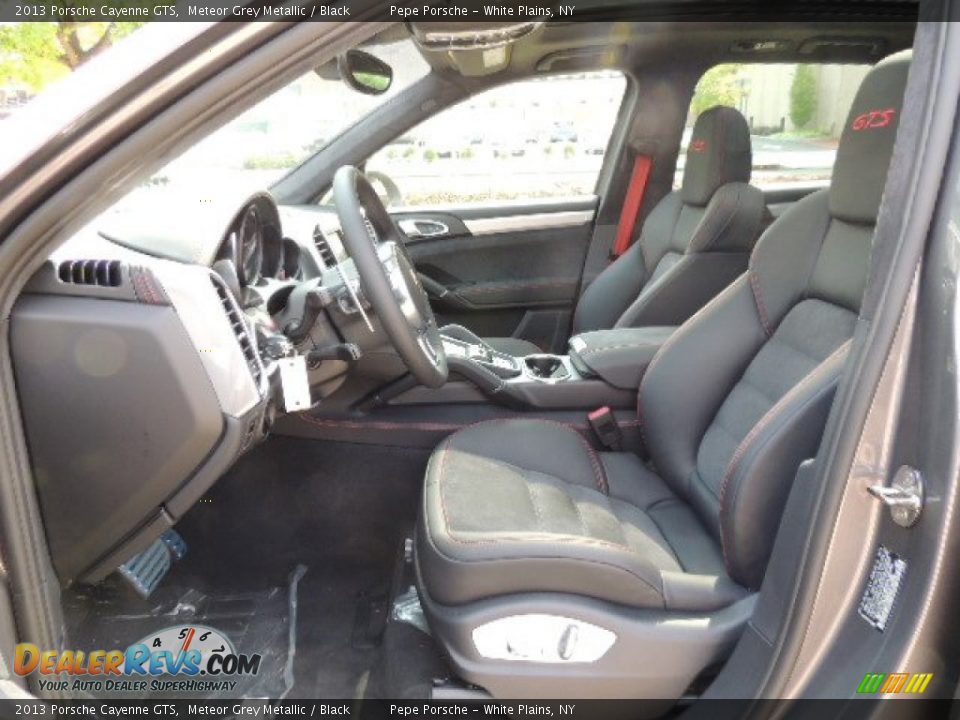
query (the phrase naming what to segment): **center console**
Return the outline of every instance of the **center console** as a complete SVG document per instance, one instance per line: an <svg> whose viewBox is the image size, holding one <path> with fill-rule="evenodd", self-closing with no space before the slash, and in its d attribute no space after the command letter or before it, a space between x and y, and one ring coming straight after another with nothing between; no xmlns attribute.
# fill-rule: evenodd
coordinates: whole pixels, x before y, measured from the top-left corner
<svg viewBox="0 0 960 720"><path fill-rule="evenodd" d="M307 422L286 422L284 433L319 438L432 448L454 430L476 422L513 417L540 418L579 427L586 426L589 413L606 406L612 410L623 434L624 444L640 451L643 445L636 421L637 389L649 363L673 328L599 331L577 335L569 343L569 355L539 353L518 357L500 352L465 328L449 325L441 330L449 371L448 381L440 388L427 388L404 377L393 386L377 392L367 406L346 415L314 417Z"/></svg>
<svg viewBox="0 0 960 720"><path fill-rule="evenodd" d="M521 410L554 409L590 410L603 406L614 408L634 408L636 400L636 392L647 366L675 328L650 328L605 330L580 334L571 339L569 355L538 354L516 357L498 351L464 327L448 326L441 331L451 377L442 388L412 387L391 400L392 405L493 403Z"/></svg>

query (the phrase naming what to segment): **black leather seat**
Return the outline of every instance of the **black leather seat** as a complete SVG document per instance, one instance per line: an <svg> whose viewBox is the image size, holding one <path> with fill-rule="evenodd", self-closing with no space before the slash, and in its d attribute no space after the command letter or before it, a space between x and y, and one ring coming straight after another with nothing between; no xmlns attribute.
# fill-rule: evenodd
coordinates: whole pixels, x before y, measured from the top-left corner
<svg viewBox="0 0 960 720"><path fill-rule="evenodd" d="M695 124L688 149L681 190L671 192L652 209L636 242L589 285L580 298L573 319L573 333L617 327L675 326L685 321L746 269L750 252L760 232L765 211L762 193L749 184L752 162L750 135L746 119L734 108L718 106L701 113ZM543 351L532 343L518 338L490 338L485 341L498 350L518 357Z"/></svg>
<svg viewBox="0 0 960 720"><path fill-rule="evenodd" d="M531 419L478 424L450 436L435 452L428 467L417 539L417 564L425 606L450 654L477 683L495 686L508 675L486 669L455 620L494 603L500 616L517 615L560 594L567 618L584 606L599 626L622 625L624 608L630 608L632 622L656 624L678 612L714 619L719 609L736 604L760 586L790 486L800 462L816 454L857 319L868 271L873 233L897 128L910 55L901 52L873 68L857 94L838 151L831 188L810 195L786 212L765 232L752 254L748 271L673 334L647 370L639 390L638 405L650 466L628 453L596 452L577 431ZM853 122L873 110L895 108L886 124Z"/></svg>

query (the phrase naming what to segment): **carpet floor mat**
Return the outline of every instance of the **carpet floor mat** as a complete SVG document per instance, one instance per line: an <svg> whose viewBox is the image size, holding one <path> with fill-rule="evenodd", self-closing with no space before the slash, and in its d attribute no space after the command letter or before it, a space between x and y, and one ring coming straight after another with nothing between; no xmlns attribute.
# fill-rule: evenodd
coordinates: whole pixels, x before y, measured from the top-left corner
<svg viewBox="0 0 960 720"><path fill-rule="evenodd" d="M189 548L148 600L141 598L115 574L100 586L75 588L63 592L68 647L122 649L143 638L151 640L164 628L216 628L233 643L237 652L262 655L258 675L239 682L234 691L197 693L192 697L270 697L355 700L380 697L421 696L429 689L431 677L445 668L429 636L406 623L388 623L392 601L403 576L403 542L412 530L428 452L420 450L276 437L259 446L230 470L176 526ZM98 697L125 697L123 692L99 692Z"/></svg>

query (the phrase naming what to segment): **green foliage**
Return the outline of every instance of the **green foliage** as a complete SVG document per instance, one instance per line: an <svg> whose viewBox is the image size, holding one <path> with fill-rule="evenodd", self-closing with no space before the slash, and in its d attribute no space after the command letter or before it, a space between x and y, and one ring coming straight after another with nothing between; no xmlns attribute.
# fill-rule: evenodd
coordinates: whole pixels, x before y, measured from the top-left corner
<svg viewBox="0 0 960 720"><path fill-rule="evenodd" d="M691 109L694 116L698 116L704 111L717 105L737 107L742 94L742 90L738 81L741 66L737 64L725 64L715 66L706 72L701 78L696 87L691 103Z"/></svg>
<svg viewBox="0 0 960 720"><path fill-rule="evenodd" d="M25 85L34 90L38 90L53 81L70 71L59 59L60 52L56 36L56 27L54 23L30 22L17 25L0 25L0 85Z"/></svg>
<svg viewBox="0 0 960 720"><path fill-rule="evenodd" d="M36 22L14 23L0 25L0 85L26 85L37 92L112 45L117 40L128 35L145 23L139 22Z"/></svg>
<svg viewBox="0 0 960 720"><path fill-rule="evenodd" d="M432 162L436 160L438 156L436 150L429 148L424 152L424 159L428 162Z"/></svg>
<svg viewBox="0 0 960 720"><path fill-rule="evenodd" d="M790 118L795 128L804 128L813 119L816 109L817 92L815 71L812 65L798 65L790 89Z"/></svg>

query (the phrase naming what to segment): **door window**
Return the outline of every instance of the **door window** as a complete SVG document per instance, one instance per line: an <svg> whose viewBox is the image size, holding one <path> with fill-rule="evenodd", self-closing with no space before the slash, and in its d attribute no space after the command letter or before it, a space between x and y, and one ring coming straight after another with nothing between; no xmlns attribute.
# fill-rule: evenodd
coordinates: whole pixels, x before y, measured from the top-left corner
<svg viewBox="0 0 960 720"><path fill-rule="evenodd" d="M386 146L369 159L365 170L387 188L392 205L415 206L458 205L511 201L525 201L593 195L625 89L625 78L620 72L604 71L545 77L512 83L483 92L437 114Z"/></svg>

